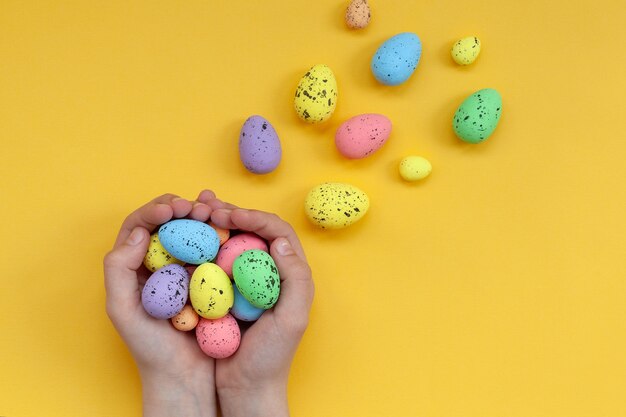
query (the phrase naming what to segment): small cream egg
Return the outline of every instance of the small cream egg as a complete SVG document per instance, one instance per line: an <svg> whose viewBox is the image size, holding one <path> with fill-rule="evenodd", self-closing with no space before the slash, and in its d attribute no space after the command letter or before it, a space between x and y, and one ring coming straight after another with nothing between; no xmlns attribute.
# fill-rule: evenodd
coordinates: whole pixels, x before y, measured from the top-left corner
<svg viewBox="0 0 626 417"><path fill-rule="evenodd" d="M417 156L407 156L400 161L399 168L399 172L402 178L407 181L416 181L422 179L426 177L431 173L432 167L429 161L423 157Z"/></svg>

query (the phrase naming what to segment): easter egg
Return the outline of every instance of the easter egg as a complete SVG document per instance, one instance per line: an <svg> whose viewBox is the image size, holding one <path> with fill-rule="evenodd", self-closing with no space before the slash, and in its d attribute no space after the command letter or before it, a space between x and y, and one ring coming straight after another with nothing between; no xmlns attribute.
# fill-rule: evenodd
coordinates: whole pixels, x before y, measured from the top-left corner
<svg viewBox="0 0 626 417"><path fill-rule="evenodd" d="M227 274L217 265L213 263L205 263L198 266L191 278L189 286L189 296L193 307L198 314L202 317L212 319L223 317L233 305L234 297L232 284Z"/></svg>
<svg viewBox="0 0 626 417"><path fill-rule="evenodd" d="M234 354L237 350L240 344L241 338L241 333L236 319L232 315L228 314L218 319L209 319L201 318L196 328L196 340L201 350L207 355L213 358L218 359L226 358Z"/></svg>
<svg viewBox="0 0 626 417"><path fill-rule="evenodd" d="M234 294L234 301L233 306L230 312L234 317L240 320L245 321L256 321L262 314L265 310L254 306L244 297L240 293L236 285L233 286Z"/></svg>
<svg viewBox="0 0 626 417"><path fill-rule="evenodd" d="M150 316L160 319L168 319L178 314L183 308L187 300L189 285L189 275L183 266L176 264L170 264L159 269L150 276L143 287L141 300L144 308Z"/></svg>
<svg viewBox="0 0 626 417"><path fill-rule="evenodd" d="M267 252L256 249L243 252L235 261L233 265L233 275L235 283L241 295L255 307L265 309L269 309L277 302L280 291L280 280L278 270L273 259Z"/></svg>
<svg viewBox="0 0 626 417"><path fill-rule="evenodd" d="M497 126L501 115L502 107L502 100L500 94L494 89L487 88L477 91L464 100L455 112L452 123L455 134L463 141L474 144L482 142L486 139L493 133Z"/></svg>
<svg viewBox="0 0 626 417"><path fill-rule="evenodd" d="M199 317L191 305L185 305L183 309L175 316L171 318L172 323L174 327L178 330L183 331L189 331L194 329L199 321Z"/></svg>
<svg viewBox="0 0 626 417"><path fill-rule="evenodd" d="M346 10L345 17L345 21L348 27L354 29L360 29L364 28L369 24L371 17L371 13L369 5L367 0L351 0Z"/></svg>
<svg viewBox="0 0 626 417"><path fill-rule="evenodd" d="M193 264L199 264L213 260L215 257L219 248L219 238L216 231L212 227L205 223L199 221L187 219L175 219L164 224L159 228L158 235L159 239L164 248L172 255L182 261Z"/></svg>
<svg viewBox="0 0 626 417"><path fill-rule="evenodd" d="M407 32L398 34L384 41L379 47L372 58L371 63L371 69L373 74L378 81L383 84L393 86L401 84L408 80L415 70L418 64L422 50L421 41L415 33Z"/></svg>
<svg viewBox="0 0 626 417"><path fill-rule="evenodd" d="M215 262L218 265L232 278L232 271L233 263L237 257L247 250L258 249L268 252L268 248L267 243L259 236L253 233L246 232L235 235L225 242L218 252Z"/></svg>
<svg viewBox="0 0 626 417"><path fill-rule="evenodd" d="M341 124L337 130L335 136L335 143L338 150L344 157L352 159L358 159L366 157L370 155L382 147L390 136L392 124L388 118L379 114L364 114L353 117Z"/></svg>
<svg viewBox="0 0 626 417"><path fill-rule="evenodd" d="M414 181L422 179L426 177L431 173L432 167L429 161L423 157L417 156L407 156L401 160L399 167L399 171L402 178L408 181Z"/></svg>
<svg viewBox="0 0 626 417"><path fill-rule="evenodd" d="M320 64L312 67L300 80L296 89L294 103L295 109L299 117L304 121L308 123L320 123L329 119L332 115L336 107L338 91L335 77L331 69L325 65Z"/></svg>
<svg viewBox="0 0 626 417"><path fill-rule="evenodd" d="M215 225L213 222L209 221L209 225L215 230L218 236L219 241L219 245L221 246L229 239L230 235L230 231L229 229L221 228Z"/></svg>
<svg viewBox="0 0 626 417"><path fill-rule="evenodd" d="M453 59L457 64L462 65L468 65L474 62L478 56L481 50L481 45L480 41L477 37L472 36L466 37L459 40L454 43L451 49L451 55Z"/></svg>
<svg viewBox="0 0 626 417"><path fill-rule="evenodd" d="M153 233L151 237L147 252L144 258L143 263L148 270L154 272L164 266L175 263L182 265L186 263L177 259L167 252L160 242L158 237L158 233Z"/></svg>
<svg viewBox="0 0 626 417"><path fill-rule="evenodd" d="M363 191L356 187L349 184L341 183L323 183L311 189L305 199L305 211L308 218L312 223L324 229L338 229L347 227L357 222L367 213L370 204L368 196Z"/></svg>
<svg viewBox="0 0 626 417"><path fill-rule="evenodd" d="M247 170L256 174L263 174L268 173L276 169L280 162L282 153L280 140L274 128L269 121L261 116L256 115L248 118L244 123L240 131L239 144L239 152L241 161Z"/></svg>

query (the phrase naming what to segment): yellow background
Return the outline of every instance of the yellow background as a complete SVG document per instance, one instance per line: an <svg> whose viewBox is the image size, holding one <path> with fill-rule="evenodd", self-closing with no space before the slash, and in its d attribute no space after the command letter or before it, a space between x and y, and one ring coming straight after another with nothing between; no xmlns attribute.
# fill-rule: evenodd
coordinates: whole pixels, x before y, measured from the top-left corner
<svg viewBox="0 0 626 417"><path fill-rule="evenodd" d="M167 191L192 199L205 187L232 203L278 213L295 226L309 254L317 289L310 327L293 364L289 390L292 413L299 416L400 415L455 417L626 416L626 197L626 141L624 124L626 8L621 0L429 1L372 0L372 23L365 31L349 31L342 21L347 1L43 1L1 0L0 5L0 177L1 185L0 416L134 416L140 413L140 383L133 362L104 313L102 261L125 215L148 200ZM303 201L308 189L323 181L346 181L367 191L373 204L365 219L348 230L328 232L315 229L304 218ZM311 65L325 63L335 71L339 87L338 107L332 119L322 127L301 124L291 105L297 81ZM493 136L478 146L462 144L451 131L451 117L468 94L485 87L498 88L504 100L502 120ZM282 140L284 158L276 172L262 177L247 173L238 160L237 140L242 121L256 113L271 120ZM369 59L383 40L402 31L415 31L423 41L423 54L417 70L406 84L393 88L377 84L369 69ZM347 118L366 111L386 114L395 124L388 145L367 160L347 161L334 148L334 130ZM396 173L399 160L410 153L425 156L433 163L433 175L419 184L404 183ZM457 37L480 36L484 48L474 66L456 67L448 52Z"/></svg>

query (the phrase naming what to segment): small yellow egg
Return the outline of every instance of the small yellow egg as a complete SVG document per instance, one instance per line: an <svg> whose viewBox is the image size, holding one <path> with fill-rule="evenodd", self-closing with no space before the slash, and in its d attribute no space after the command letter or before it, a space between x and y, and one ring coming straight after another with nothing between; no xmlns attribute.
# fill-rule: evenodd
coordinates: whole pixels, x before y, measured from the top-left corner
<svg viewBox="0 0 626 417"><path fill-rule="evenodd" d="M402 178L407 181L416 181L422 179L426 177L431 173L432 167L429 161L423 157L417 156L409 156L402 159L399 166L399 171Z"/></svg>
<svg viewBox="0 0 626 417"><path fill-rule="evenodd" d="M198 315L191 305L185 305L182 311L175 316L171 318L172 323L174 327L178 330L183 331L189 331L194 329L198 323L199 319Z"/></svg>
<svg viewBox="0 0 626 417"><path fill-rule="evenodd" d="M158 233L152 234L148 249L143 262L147 269L153 272L167 265L174 264L184 265L184 262L174 257L170 254L167 251L162 245L159 240Z"/></svg>
<svg viewBox="0 0 626 417"><path fill-rule="evenodd" d="M469 36L461 39L454 43L451 50L451 55L453 59L457 64L462 65L468 65L474 62L478 56L481 50L481 42L477 37L473 36Z"/></svg>

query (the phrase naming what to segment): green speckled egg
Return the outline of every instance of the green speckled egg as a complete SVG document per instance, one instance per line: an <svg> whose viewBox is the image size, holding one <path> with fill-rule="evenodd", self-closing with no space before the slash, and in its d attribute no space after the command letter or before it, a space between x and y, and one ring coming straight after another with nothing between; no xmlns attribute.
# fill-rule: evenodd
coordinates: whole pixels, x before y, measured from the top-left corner
<svg viewBox="0 0 626 417"><path fill-rule="evenodd" d="M323 183L310 190L305 200L305 209L308 219L314 224L324 229L338 229L347 227L353 224L362 218L368 210L370 205L368 196L363 191L356 187L349 184L341 183Z"/></svg>
<svg viewBox="0 0 626 417"><path fill-rule="evenodd" d="M497 126L501 115L502 107L502 100L500 95L496 90L488 88L477 91L464 100L456 111L453 120L453 128L457 136L463 141L474 144L482 142L490 136Z"/></svg>
<svg viewBox="0 0 626 417"><path fill-rule="evenodd" d="M280 292L280 279L278 270L273 259L267 252L257 249L253 249L244 252L236 258L233 264L233 277L238 290L245 299L257 308L268 309L274 306L278 299Z"/></svg>

